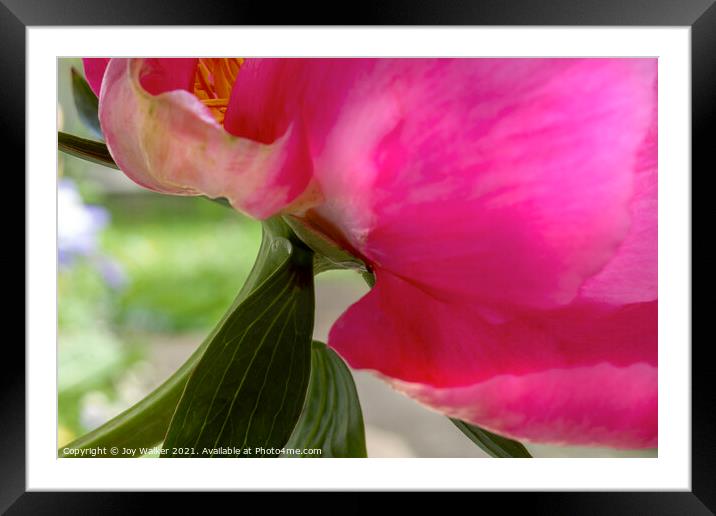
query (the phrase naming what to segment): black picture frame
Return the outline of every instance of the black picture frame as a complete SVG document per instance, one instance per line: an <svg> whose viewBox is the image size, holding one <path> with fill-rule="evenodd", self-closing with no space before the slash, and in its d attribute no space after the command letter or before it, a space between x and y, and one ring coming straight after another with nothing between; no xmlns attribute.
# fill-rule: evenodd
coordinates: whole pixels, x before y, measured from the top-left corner
<svg viewBox="0 0 716 516"><path fill-rule="evenodd" d="M401 1L363 2L348 10L343 2L330 7L299 4L274 5L264 2L175 0L170 2L92 0L0 0L0 69L8 87L0 87L1 120L4 155L19 158L15 170L24 167L25 127L25 30L28 26L85 25L345 25L579 25L691 26L692 118L692 168L703 173L716 170L708 128L713 128L716 111L716 6L713 0L502 0L449 2L409 0ZM706 340L692 343L692 488L690 492L640 492L524 493L505 496L484 493L479 496L500 496L501 511L527 505L533 514L714 514L716 510L716 428L712 415L716 402L712 380L713 367L707 356L712 343ZM15 339L5 339L0 398L0 511L10 514L123 514L143 510L157 497L167 511L173 505L192 510L185 493L150 494L27 492L25 486L25 353ZM355 513L365 506L358 500L339 506ZM229 494L212 493L219 503ZM704 220L695 216L692 207L692 220Z"/></svg>

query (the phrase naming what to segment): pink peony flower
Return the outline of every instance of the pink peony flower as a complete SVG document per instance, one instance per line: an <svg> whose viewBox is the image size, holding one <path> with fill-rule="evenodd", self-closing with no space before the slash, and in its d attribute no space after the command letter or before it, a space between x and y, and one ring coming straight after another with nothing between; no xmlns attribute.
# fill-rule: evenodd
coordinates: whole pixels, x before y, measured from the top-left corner
<svg viewBox="0 0 716 516"><path fill-rule="evenodd" d="M374 370L401 391L435 409L510 437L538 442L636 448L657 446L657 65L655 59L121 59L84 61L88 80L100 97L100 120L109 149L123 172L141 185L165 193L226 197L235 208L260 219L279 213L297 214L370 264L376 275L376 287L346 311L333 327L328 342L353 367Z"/></svg>

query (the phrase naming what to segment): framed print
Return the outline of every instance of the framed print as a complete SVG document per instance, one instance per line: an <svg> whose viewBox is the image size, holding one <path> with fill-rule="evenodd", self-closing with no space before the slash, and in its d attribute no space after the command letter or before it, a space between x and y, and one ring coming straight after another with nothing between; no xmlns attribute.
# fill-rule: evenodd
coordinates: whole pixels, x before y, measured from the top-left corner
<svg viewBox="0 0 716 516"><path fill-rule="evenodd" d="M711 1L642 3L554 2L547 9L532 2L480 3L455 9L425 3L406 9L397 2L344 19L300 25L289 11L274 13L223 3L197 14L195 6L178 2L171 13L131 5L2 1L3 68L13 87L2 90L7 150L26 148L26 351L7 359L2 456L2 509L16 514L52 512L60 504L82 511L135 510L150 497L130 498L110 491L532 491L508 503L529 503L548 513L710 513L714 510L712 394L704 345L692 337L692 167L706 168L706 131L713 115L715 7Z"/></svg>

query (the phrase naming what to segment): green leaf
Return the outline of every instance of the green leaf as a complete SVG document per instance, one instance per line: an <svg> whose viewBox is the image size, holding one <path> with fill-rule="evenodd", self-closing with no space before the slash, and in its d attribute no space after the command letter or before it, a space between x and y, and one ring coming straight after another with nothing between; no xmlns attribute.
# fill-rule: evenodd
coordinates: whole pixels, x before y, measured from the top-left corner
<svg viewBox="0 0 716 516"><path fill-rule="evenodd" d="M72 451L85 449L106 450L97 456L115 457L138 456L138 454L125 453L125 449L136 449L153 446L162 442L189 378L208 347L217 337L229 320L233 319L245 300L288 260L293 247L285 245L284 239L293 238L290 229L279 219L270 219L263 222L263 237L256 261L246 282L234 301L221 320L198 348L175 373L150 394L139 402L109 421L58 450L58 457L79 457ZM118 455L111 455L109 451L114 445L120 449Z"/></svg>
<svg viewBox="0 0 716 516"><path fill-rule="evenodd" d="M516 441L495 434L476 426L467 423L461 420L450 418L451 422L456 426L473 442L492 457L503 458L531 458L532 456L522 444Z"/></svg>
<svg viewBox="0 0 716 516"><path fill-rule="evenodd" d="M72 83L72 89L75 107L81 120L91 131L96 136L102 138L103 134L99 123L98 114L98 99L81 73L74 68L71 69Z"/></svg>
<svg viewBox="0 0 716 516"><path fill-rule="evenodd" d="M58 132L58 149L61 151L76 157L102 165L118 169L118 167L111 156L107 147L103 142L83 138L63 132Z"/></svg>
<svg viewBox="0 0 716 516"><path fill-rule="evenodd" d="M362 411L351 372L340 357L323 343L313 341L311 356L311 371L309 388L302 414L285 448L295 449L322 449L322 454L286 455L292 457L301 456L318 458L339 457L367 457Z"/></svg>
<svg viewBox="0 0 716 516"><path fill-rule="evenodd" d="M269 245L276 251L283 248L287 256L274 272L254 287L248 286L253 291L222 324L190 377L169 427L164 443L164 456L199 457L277 456L270 449L281 448L288 440L299 418L306 394L310 372L310 349L313 326L314 304L312 253L299 242L292 241L274 232ZM234 448L242 451L214 452L218 448ZM189 452L178 450L189 448Z"/></svg>

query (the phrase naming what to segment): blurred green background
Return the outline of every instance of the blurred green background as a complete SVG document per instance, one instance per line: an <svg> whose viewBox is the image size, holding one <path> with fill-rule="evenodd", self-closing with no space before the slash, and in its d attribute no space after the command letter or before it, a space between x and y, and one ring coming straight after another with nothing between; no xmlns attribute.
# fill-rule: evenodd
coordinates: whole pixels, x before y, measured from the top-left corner
<svg viewBox="0 0 716 516"><path fill-rule="evenodd" d="M117 170L102 167L59 153L58 215L59 245L58 300L58 447L101 424L139 400L171 374L191 354L229 306L247 276L259 246L261 225L229 209L201 198L164 196L139 188ZM369 457L486 457L445 418L398 394L368 372L354 373L364 413ZM330 326L343 311L368 290L356 273L346 271L321 274L316 280L317 297L315 337L325 342ZM72 99L70 69L82 70L80 59L59 59L58 64L58 129L87 138L96 138L79 120ZM619 452L605 449L567 448L527 445L534 456L656 456L654 451Z"/></svg>

